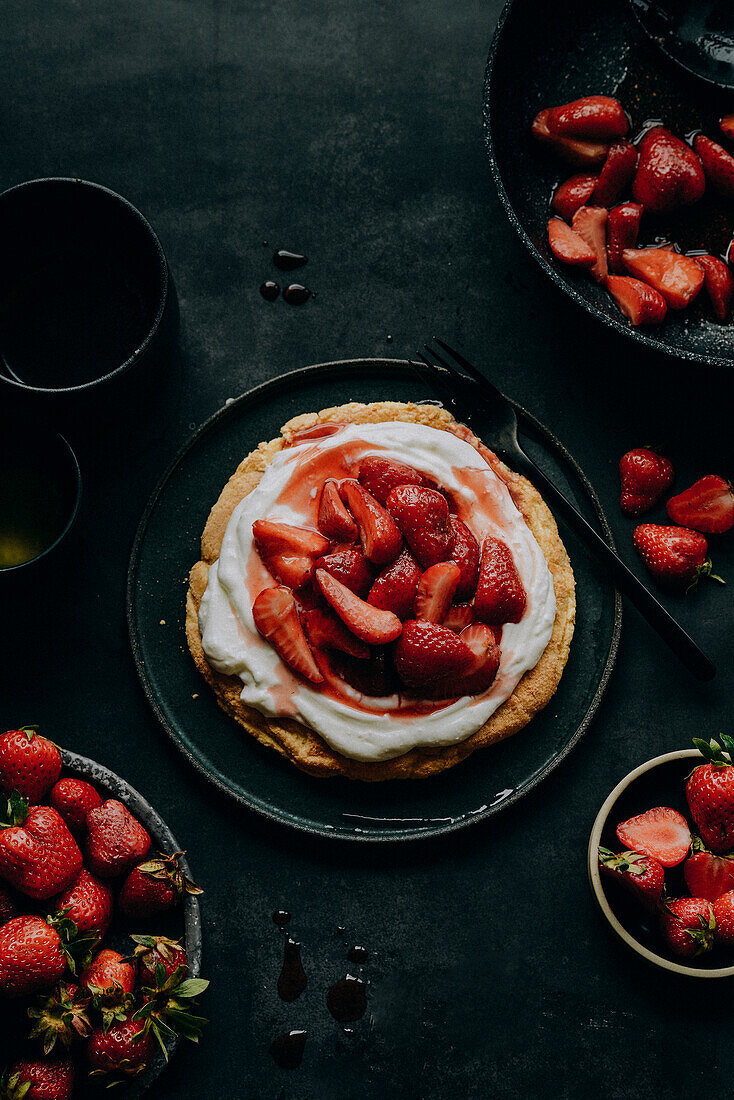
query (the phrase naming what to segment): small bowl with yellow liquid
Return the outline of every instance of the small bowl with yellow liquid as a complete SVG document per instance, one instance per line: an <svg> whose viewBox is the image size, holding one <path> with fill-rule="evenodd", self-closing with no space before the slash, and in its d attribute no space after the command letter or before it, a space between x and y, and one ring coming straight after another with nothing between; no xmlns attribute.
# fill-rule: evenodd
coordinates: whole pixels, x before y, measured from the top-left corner
<svg viewBox="0 0 734 1100"><path fill-rule="evenodd" d="M76 457L70 445L62 435L40 429L3 426L0 432L0 575L21 569L43 559L61 543L74 522L81 497L81 475Z"/></svg>

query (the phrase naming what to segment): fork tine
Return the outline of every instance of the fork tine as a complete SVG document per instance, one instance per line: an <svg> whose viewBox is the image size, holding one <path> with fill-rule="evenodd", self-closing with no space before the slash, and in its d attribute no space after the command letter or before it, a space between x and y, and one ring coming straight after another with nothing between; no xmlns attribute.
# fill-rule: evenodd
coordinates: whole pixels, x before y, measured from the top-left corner
<svg viewBox="0 0 734 1100"><path fill-rule="evenodd" d="M450 368L444 368L435 364L421 352L417 352L418 356L429 370L424 372L417 363L413 363L416 368L434 389L438 391L447 406L453 406L465 420L471 415L468 406L461 396L461 385L464 380L462 375Z"/></svg>
<svg viewBox="0 0 734 1100"><path fill-rule="evenodd" d="M445 343L441 338L433 336L433 339L441 348L454 358L459 365L466 369L473 379L489 389L491 391L499 394L499 392L486 376L470 363L465 357Z"/></svg>

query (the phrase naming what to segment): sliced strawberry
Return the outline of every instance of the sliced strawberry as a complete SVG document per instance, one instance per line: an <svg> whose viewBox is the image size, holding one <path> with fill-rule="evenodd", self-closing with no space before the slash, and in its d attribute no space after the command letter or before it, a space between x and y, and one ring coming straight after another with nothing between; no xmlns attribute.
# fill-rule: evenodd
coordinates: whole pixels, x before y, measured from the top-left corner
<svg viewBox="0 0 734 1100"><path fill-rule="evenodd" d="M316 439L328 437L344 429L346 425L342 423L330 421L321 421L309 427L298 429L293 432L287 437L286 446L290 447L299 445Z"/></svg>
<svg viewBox="0 0 734 1100"><path fill-rule="evenodd" d="M492 536L487 536L483 542L478 584L474 603L475 619L492 626L520 622L525 612L527 599L524 587L514 562L511 551L504 542Z"/></svg>
<svg viewBox="0 0 734 1100"><path fill-rule="evenodd" d="M553 133L549 130L548 123L550 109L545 109L538 114L534 120L531 128L533 136L542 144L547 146L563 159L572 164L580 166L590 166L602 163L606 157L608 149L608 143L596 142L581 140Z"/></svg>
<svg viewBox="0 0 734 1100"><path fill-rule="evenodd" d="M418 471L408 465L378 456L367 456L360 464L358 480L363 487L380 503L384 505L391 490L400 484L413 484L420 485L424 484L424 479Z"/></svg>
<svg viewBox="0 0 734 1100"><path fill-rule="evenodd" d="M620 102L612 97L600 95L588 95L559 107L551 108L547 118L547 126L551 133L567 137L596 141L613 141L626 135L629 129L629 121Z"/></svg>
<svg viewBox="0 0 734 1100"><path fill-rule="evenodd" d="M706 181L701 164L693 149L662 126L657 126L646 132L638 146L639 157L637 171L632 184L632 198L653 213L667 212L698 201L705 191Z"/></svg>
<svg viewBox="0 0 734 1100"><path fill-rule="evenodd" d="M332 611L321 608L314 608L303 612L300 617L310 644L315 649L331 648L359 659L368 659L370 652L366 643L359 641L344 624Z"/></svg>
<svg viewBox="0 0 734 1100"><path fill-rule="evenodd" d="M458 601L468 600L473 596L476 590L480 556L480 549L476 539L466 524L455 515L450 515L450 521L454 534L454 541L451 558L459 567L461 574L460 580L454 598Z"/></svg>
<svg viewBox="0 0 734 1100"><path fill-rule="evenodd" d="M686 307L696 296L703 286L704 274L702 269L693 258L660 248L649 248L645 249L625 249L622 254L623 263L631 275L649 284L664 297L669 308L678 310Z"/></svg>
<svg viewBox="0 0 734 1100"><path fill-rule="evenodd" d="M424 569L431 565L450 559L454 541L454 532L451 524L447 499L439 492L430 488L408 485L403 485L391 490L386 502L388 510L402 532L413 554Z"/></svg>
<svg viewBox="0 0 734 1100"><path fill-rule="evenodd" d="M253 604L252 613L258 631L272 646L284 662L290 667L314 683L323 682L323 677L319 670L304 634L299 618L293 593L288 589L281 586L262 590Z"/></svg>
<svg viewBox="0 0 734 1100"><path fill-rule="evenodd" d="M667 505L668 515L676 524L709 534L721 534L734 527L734 491L730 483L718 475L707 475L697 481L688 489L670 499Z"/></svg>
<svg viewBox="0 0 734 1100"><path fill-rule="evenodd" d="M644 208L638 203L628 202L615 207L610 210L607 223L607 246L608 264L610 272L614 274L624 274L626 270L622 258L622 254L625 249L634 248L637 244L640 222Z"/></svg>
<svg viewBox="0 0 734 1100"><path fill-rule="evenodd" d="M599 207L584 206L577 211L572 220L572 228L586 243L595 255L595 261L590 270L592 277L598 282L603 281L608 272L608 265L606 249L606 227L608 216L606 209Z"/></svg>
<svg viewBox="0 0 734 1100"><path fill-rule="evenodd" d="M618 141L611 145L605 162L603 166L590 200L592 206L610 207L619 200L635 174L637 162L637 151L634 145L628 141Z"/></svg>
<svg viewBox="0 0 734 1100"><path fill-rule="evenodd" d="M655 807L618 825L616 832L618 839L627 848L655 858L665 867L673 867L680 863L687 855L691 844L691 834L685 818L677 811L668 807Z"/></svg>
<svg viewBox="0 0 734 1100"><path fill-rule="evenodd" d="M415 597L415 618L436 623L442 622L452 601L461 577L461 571L453 561L438 563L430 567L422 575L417 585Z"/></svg>
<svg viewBox="0 0 734 1100"><path fill-rule="evenodd" d="M721 118L719 124L722 131L728 138L734 138L734 113Z"/></svg>
<svg viewBox="0 0 734 1100"><path fill-rule="evenodd" d="M452 605L445 616L441 625L459 634L467 627L473 623L474 617L473 605L470 603L458 603Z"/></svg>
<svg viewBox="0 0 734 1100"><path fill-rule="evenodd" d="M416 589L422 574L420 567L408 549L404 548L394 562L383 570L374 582L367 598L369 603L379 608L391 611L402 620L412 618Z"/></svg>
<svg viewBox="0 0 734 1100"><path fill-rule="evenodd" d="M728 266L719 258L709 255L696 255L695 260L704 273L704 286L712 307L715 316L721 322L725 322L729 318L734 298L734 278Z"/></svg>
<svg viewBox="0 0 734 1100"><path fill-rule="evenodd" d="M339 617L353 634L362 641L375 645L385 644L392 641L400 635L402 628L401 620L390 611L377 608L361 599L325 570L317 569L315 575L324 597Z"/></svg>
<svg viewBox="0 0 734 1100"><path fill-rule="evenodd" d="M253 523L252 528L255 545L261 558L268 569L276 578L289 587L297 589L307 582L313 573L313 561L328 550L329 542L319 533L310 529L267 520L258 520Z"/></svg>
<svg viewBox="0 0 734 1100"><path fill-rule="evenodd" d="M453 632L441 626L429 622L412 620L405 624L394 651L395 668L402 681L409 687L427 690L433 683L444 684L448 678L464 673L472 666L475 656L466 644Z"/></svg>
<svg viewBox="0 0 734 1100"><path fill-rule="evenodd" d="M734 858L712 853L704 849L698 850L699 842L694 837L694 850L685 861L683 872L687 888L692 896L701 897L713 902L723 894L734 889Z"/></svg>
<svg viewBox="0 0 734 1100"><path fill-rule="evenodd" d="M495 680L500 662L500 650L497 644L493 628L479 623L474 623L463 630L459 636L461 641L469 648L473 655L473 662L457 679L452 694L456 694L457 690L462 694L480 694L487 690Z"/></svg>
<svg viewBox="0 0 734 1100"><path fill-rule="evenodd" d="M343 500L356 520L364 554L367 559L379 566L392 562L401 550L402 539L398 528L390 515L380 503L356 480L349 479L341 482L340 491Z"/></svg>
<svg viewBox="0 0 734 1100"><path fill-rule="evenodd" d="M714 189L727 198L734 198L734 158L722 146L700 133L694 140L693 145L696 153L701 161L707 181Z"/></svg>
<svg viewBox="0 0 734 1100"><path fill-rule="evenodd" d="M665 298L649 284L628 276L608 275L605 281L605 286L623 313L634 326L649 324L659 324L666 317L667 305Z"/></svg>
<svg viewBox="0 0 734 1100"><path fill-rule="evenodd" d="M323 485L319 503L318 520L318 528L326 537L337 541L352 542L356 541L358 534L357 526L345 506L339 494L338 482L334 479L327 479Z"/></svg>
<svg viewBox="0 0 734 1100"><path fill-rule="evenodd" d="M374 579L374 571L360 549L350 548L338 549L317 559L314 567L324 569L361 598L365 598L370 589Z"/></svg>
<svg viewBox="0 0 734 1100"><path fill-rule="evenodd" d="M574 175L559 185L554 193L551 206L554 212L569 223L576 211L582 206L589 202L597 182L598 177L593 174L583 173Z"/></svg>
<svg viewBox="0 0 734 1100"><path fill-rule="evenodd" d="M555 258L569 265L587 268L593 267L597 259L596 253L580 235L559 218L551 218L548 222L548 230L549 246Z"/></svg>

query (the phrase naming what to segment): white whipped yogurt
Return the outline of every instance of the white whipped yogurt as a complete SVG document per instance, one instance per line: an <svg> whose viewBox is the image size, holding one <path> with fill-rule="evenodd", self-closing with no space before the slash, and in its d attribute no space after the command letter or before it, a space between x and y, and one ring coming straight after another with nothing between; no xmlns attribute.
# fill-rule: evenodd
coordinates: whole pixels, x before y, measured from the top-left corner
<svg viewBox="0 0 734 1100"><path fill-rule="evenodd" d="M557 610L552 578L541 550L504 484L474 447L448 432L413 423L392 422L349 426L334 434L282 450L265 472L258 486L236 506L226 529L219 558L210 569L199 617L204 652L213 669L242 679L241 701L270 717L294 717L316 731L336 752L359 761L389 760L419 746L440 747L460 742L479 729L510 695L525 672L534 667L550 639ZM370 453L412 465L451 493L460 515L480 543L489 533L503 539L510 549L527 594L527 607L521 622L503 626L500 667L493 685L482 695L465 697L423 714L400 714L401 697L370 699L345 686L343 702L298 679L258 633L252 615L252 604L259 591L275 583L261 562L253 544L252 523L262 518L315 528L319 489L324 477L325 463L337 466L328 476L346 477L356 472L356 463Z"/></svg>

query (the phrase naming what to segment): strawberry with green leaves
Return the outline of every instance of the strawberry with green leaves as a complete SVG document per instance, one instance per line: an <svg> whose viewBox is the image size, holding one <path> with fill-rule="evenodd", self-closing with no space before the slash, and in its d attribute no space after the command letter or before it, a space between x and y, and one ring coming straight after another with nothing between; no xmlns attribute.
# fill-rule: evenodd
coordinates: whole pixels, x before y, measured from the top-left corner
<svg viewBox="0 0 734 1100"><path fill-rule="evenodd" d="M661 863L656 859L638 852L626 851L616 854L607 848L599 846L598 853L600 869L605 876L619 883L641 901L645 908L651 911L657 909L663 895L665 880L665 872Z"/></svg>
<svg viewBox="0 0 734 1100"><path fill-rule="evenodd" d="M685 588L689 590L696 587L701 577L705 577L723 584L723 580L712 572L712 562L707 556L708 545L704 536L689 528L666 526L650 523L639 525L633 533L633 543L645 567L661 585L672 588Z"/></svg>
<svg viewBox="0 0 734 1100"><path fill-rule="evenodd" d="M127 1016L122 1020L113 1022L107 1029L100 1027L94 1029L87 1044L86 1052L92 1078L106 1078L109 1086L137 1076L147 1068L154 1054L154 1043L143 1022Z"/></svg>
<svg viewBox="0 0 734 1100"><path fill-rule="evenodd" d="M0 1082L0 1100L70 1100L73 1094L74 1076L73 1063L68 1059L24 1059L15 1062L5 1074Z"/></svg>
<svg viewBox="0 0 734 1100"><path fill-rule="evenodd" d="M108 1029L113 1022L123 1023L134 1008L135 969L129 960L123 958L117 951L106 948L99 951L88 967L81 975L79 981L81 987L89 992L93 1008L101 1014L104 1027Z"/></svg>
<svg viewBox="0 0 734 1100"><path fill-rule="evenodd" d="M683 866L684 879L691 895L704 898L713 902L724 893L734 889L734 857L709 852L699 837L693 837L691 851Z"/></svg>
<svg viewBox="0 0 734 1100"><path fill-rule="evenodd" d="M723 748L713 739L708 743L698 738L693 738L693 743L705 759L705 763L695 768L688 778L686 784L686 795L691 814L703 842L713 853L727 852L734 848L734 767L732 763L734 748L734 738L722 733L721 738Z"/></svg>
<svg viewBox="0 0 734 1100"><path fill-rule="evenodd" d="M180 942L164 936L150 935L134 935L130 937L136 945L132 954L125 960L137 966L141 984L150 984L152 979L158 972L158 968L162 966L164 974L168 977L176 971L188 972L188 961L185 949Z"/></svg>
<svg viewBox="0 0 734 1100"><path fill-rule="evenodd" d="M209 982L205 979L185 977L186 967L180 967L168 974L163 965L159 963L154 975L149 975L147 986L144 978L141 990L142 1004L133 1015L133 1019L142 1022L147 1032L153 1035L167 1059L166 1041L174 1038L178 1034L198 1043L207 1020L191 1011L196 1007L195 998L208 988Z"/></svg>
<svg viewBox="0 0 734 1100"><path fill-rule="evenodd" d="M74 882L56 898L56 913L73 921L79 933L95 932L99 938L103 937L109 926L112 916L113 895L109 887L96 879L83 867Z"/></svg>
<svg viewBox="0 0 734 1100"><path fill-rule="evenodd" d="M203 893L200 887L184 875L179 862L183 852L178 852L168 856L160 853L155 857L137 865L129 874L123 883L118 896L118 906L121 913L128 917L145 917L165 911L179 903L185 895L199 895Z"/></svg>
<svg viewBox="0 0 734 1100"><path fill-rule="evenodd" d="M58 779L62 764L60 752L54 743L38 734L36 726L29 726L7 731L0 739L0 788L7 794L17 792L31 804L39 803Z"/></svg>
<svg viewBox="0 0 734 1100"><path fill-rule="evenodd" d="M91 1030L91 1022L87 1013L91 999L90 993L73 982L62 981L49 993L40 995L28 1009L28 1017L34 1021L28 1037L42 1041L44 1054L49 1055L58 1044L65 1049L70 1048L75 1041L86 1038Z"/></svg>
<svg viewBox="0 0 734 1100"><path fill-rule="evenodd" d="M660 916L660 931L666 945L674 955L684 958L692 958L711 951L713 947L716 922L712 905L707 899L693 897L670 900Z"/></svg>

